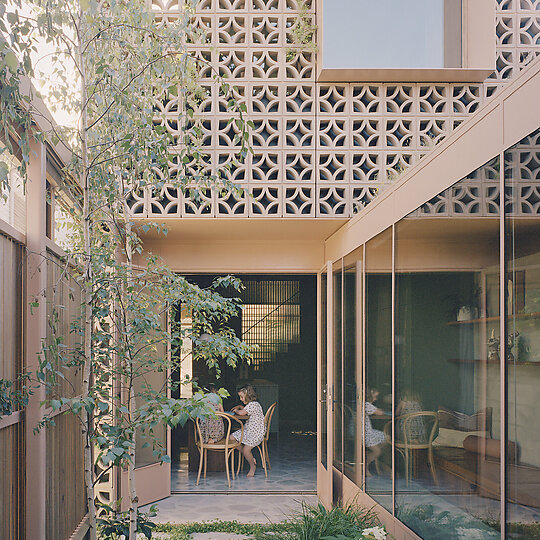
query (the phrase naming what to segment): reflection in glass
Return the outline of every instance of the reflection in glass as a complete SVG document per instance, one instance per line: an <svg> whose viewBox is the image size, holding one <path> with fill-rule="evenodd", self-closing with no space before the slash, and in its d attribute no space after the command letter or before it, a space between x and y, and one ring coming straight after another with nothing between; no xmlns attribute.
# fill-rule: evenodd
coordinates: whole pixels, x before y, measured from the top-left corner
<svg viewBox="0 0 540 540"><path fill-rule="evenodd" d="M508 536L513 539L532 538L538 535L540 516L540 418L538 411L540 388L540 212L540 129L505 152L506 237L507 289L507 386L508 398L507 411L508 440L506 449L507 519Z"/></svg>
<svg viewBox="0 0 540 540"><path fill-rule="evenodd" d="M320 308L321 309L320 318L321 323L320 332L321 340L320 349L321 361L320 366L321 372L320 376L321 380L320 406L321 424L321 433L319 439L321 447L321 463L327 469L327 377L327 275L324 271L321 275Z"/></svg>
<svg viewBox="0 0 540 540"><path fill-rule="evenodd" d="M343 333L342 326L342 262L341 260L334 264L333 271L333 362L333 391L332 396L333 402L332 407L333 429L333 464L335 468L341 471L343 462L342 419L343 395L342 391L343 373L342 337Z"/></svg>
<svg viewBox="0 0 540 540"><path fill-rule="evenodd" d="M500 214L498 205L499 167L495 159L439 195L396 224L395 254L396 282L395 331L395 512L397 517L423 538L442 540L457 538L500 538L500 447L500 368L498 344L500 332L499 303L499 248Z"/></svg>
<svg viewBox="0 0 540 540"><path fill-rule="evenodd" d="M344 334L343 351L344 361L343 397L344 468L344 472L346 476L360 486L362 485L362 448L361 444L362 436L362 417L358 415L358 404L361 400L362 394L362 300L362 252L363 248L359 248L344 259L344 277L343 312L344 322L343 326Z"/></svg>
<svg viewBox="0 0 540 540"><path fill-rule="evenodd" d="M366 379L364 419L366 492L387 509L392 510L392 455L390 446L391 432L388 428L391 419L392 401L392 229L390 228L366 243L365 268L366 274L365 307Z"/></svg>

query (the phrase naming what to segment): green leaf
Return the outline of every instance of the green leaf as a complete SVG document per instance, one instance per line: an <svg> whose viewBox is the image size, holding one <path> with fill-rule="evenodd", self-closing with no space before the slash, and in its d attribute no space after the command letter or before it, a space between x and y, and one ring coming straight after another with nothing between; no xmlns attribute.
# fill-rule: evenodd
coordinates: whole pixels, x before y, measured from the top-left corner
<svg viewBox="0 0 540 540"><path fill-rule="evenodd" d="M108 408L108 404L105 402L99 401L98 404L98 408L103 412L105 412Z"/></svg>
<svg viewBox="0 0 540 540"><path fill-rule="evenodd" d="M9 173L9 168L7 164L3 162L0 162L0 183L4 183L7 182Z"/></svg>
<svg viewBox="0 0 540 540"><path fill-rule="evenodd" d="M9 51L8 51L5 56L4 58L4 62L11 72L15 73L17 71L19 64L16 56L13 52Z"/></svg>
<svg viewBox="0 0 540 540"><path fill-rule="evenodd" d="M53 399L50 403L52 409L56 411L57 410L61 407L61 403L59 400Z"/></svg>
<svg viewBox="0 0 540 540"><path fill-rule="evenodd" d="M8 12L6 16L7 19L10 25L14 25L18 22L19 18L17 13L13 12Z"/></svg>

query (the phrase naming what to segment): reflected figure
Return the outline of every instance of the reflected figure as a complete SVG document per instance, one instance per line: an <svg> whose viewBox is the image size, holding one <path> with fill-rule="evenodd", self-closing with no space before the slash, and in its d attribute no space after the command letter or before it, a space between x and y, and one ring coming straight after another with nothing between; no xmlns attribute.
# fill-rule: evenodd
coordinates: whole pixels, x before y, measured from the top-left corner
<svg viewBox="0 0 540 540"><path fill-rule="evenodd" d="M386 438L383 432L372 427L370 416L374 414L379 415L386 415L383 410L378 408L373 404L377 399L380 393L376 388L371 388L367 391L365 407L365 446L368 451L366 457L366 476L371 476L369 469L369 465L380 456L383 444L386 442Z"/></svg>
<svg viewBox="0 0 540 540"><path fill-rule="evenodd" d="M400 400L396 409L396 440L402 440L404 431L404 422L402 417L412 413L423 412L423 408L418 394L410 390L405 389L402 393ZM425 443L427 439L425 418L422 416L417 416L408 420L407 427L407 432L408 442L413 443Z"/></svg>

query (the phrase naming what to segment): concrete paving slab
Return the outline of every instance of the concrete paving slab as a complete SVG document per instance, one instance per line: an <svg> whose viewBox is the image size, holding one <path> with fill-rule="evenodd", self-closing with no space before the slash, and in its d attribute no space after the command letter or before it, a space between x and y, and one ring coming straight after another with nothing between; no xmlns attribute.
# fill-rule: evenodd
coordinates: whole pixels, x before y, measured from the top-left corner
<svg viewBox="0 0 540 540"><path fill-rule="evenodd" d="M158 508L157 517L153 520L158 523L183 523L219 520L226 521L237 521L241 523L276 523L284 521L293 513L300 511L302 502L312 505L317 504L318 500L316 496L308 495L238 495L194 494L192 495L174 495L156 503ZM143 512L148 510L149 506L140 508Z"/></svg>

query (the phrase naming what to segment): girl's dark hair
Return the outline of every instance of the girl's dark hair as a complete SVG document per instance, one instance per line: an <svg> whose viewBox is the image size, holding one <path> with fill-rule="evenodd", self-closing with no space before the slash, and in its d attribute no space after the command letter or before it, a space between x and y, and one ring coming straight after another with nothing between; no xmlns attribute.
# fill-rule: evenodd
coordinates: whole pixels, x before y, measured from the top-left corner
<svg viewBox="0 0 540 540"><path fill-rule="evenodd" d="M252 386L248 384L239 389L238 392L241 392L245 394L248 403L253 401L257 401L257 395L255 390Z"/></svg>
<svg viewBox="0 0 540 540"><path fill-rule="evenodd" d="M207 391L210 392L214 393L217 392L217 386L213 383L209 383L207 386Z"/></svg>

